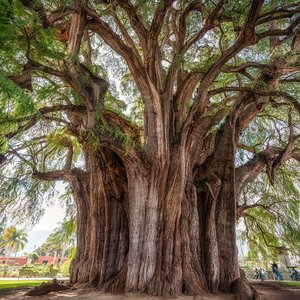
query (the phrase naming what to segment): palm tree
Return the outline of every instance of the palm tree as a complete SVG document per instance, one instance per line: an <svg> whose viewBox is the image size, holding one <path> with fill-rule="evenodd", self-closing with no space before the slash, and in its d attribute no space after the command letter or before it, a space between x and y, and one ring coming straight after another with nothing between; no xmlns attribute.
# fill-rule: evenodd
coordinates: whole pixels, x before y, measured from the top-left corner
<svg viewBox="0 0 300 300"><path fill-rule="evenodd" d="M18 251L22 250L25 246L28 241L27 238L28 234L23 230L19 230L16 228L12 226L10 226L4 230L2 237L2 245L9 249L9 251L10 251L8 256L10 257L11 253L15 253L14 257L16 257Z"/></svg>
<svg viewBox="0 0 300 300"><path fill-rule="evenodd" d="M76 224L76 220L73 218L70 219L65 221L61 223L59 223L59 227L58 227L50 234L49 235L46 241L42 246L37 249L38 254L41 255L44 253L50 254L56 256L55 252L56 253L59 253L60 256L64 257L67 249L70 245L74 246L75 240Z"/></svg>
<svg viewBox="0 0 300 300"><path fill-rule="evenodd" d="M68 246L70 244L74 245L74 235L76 231L76 219L72 218L68 220L63 221L65 222L60 223L60 227L55 230L53 234L53 238L56 242L61 244L62 248L61 256L64 257Z"/></svg>

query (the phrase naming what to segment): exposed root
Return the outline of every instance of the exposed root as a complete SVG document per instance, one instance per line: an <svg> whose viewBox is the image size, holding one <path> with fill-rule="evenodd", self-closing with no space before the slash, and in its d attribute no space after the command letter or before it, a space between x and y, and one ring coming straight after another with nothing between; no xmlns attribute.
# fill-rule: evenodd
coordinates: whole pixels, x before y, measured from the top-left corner
<svg viewBox="0 0 300 300"><path fill-rule="evenodd" d="M186 277L181 280L176 280L175 278L171 279L170 278L158 275L154 276L150 283L148 284L143 293L148 294L155 296L160 296L175 297L183 294L188 295L194 296L199 295L205 295L206 291L202 284L199 276L196 272L192 272L193 276Z"/></svg>
<svg viewBox="0 0 300 300"><path fill-rule="evenodd" d="M183 280L182 293L188 295L192 296L201 295L205 295L207 292L207 288L204 283L205 281L203 277L201 275L191 268L185 271L183 275Z"/></svg>
<svg viewBox="0 0 300 300"><path fill-rule="evenodd" d="M144 292L151 295L156 296L166 296L173 297L177 296L181 294L181 289L173 284L168 280L166 278L162 278L159 276L155 276L152 280L149 285L145 290Z"/></svg>
<svg viewBox="0 0 300 300"><path fill-rule="evenodd" d="M125 291L126 279L126 275L125 268L122 269L122 270L115 275L113 276L109 279L103 284L99 286L99 291L103 292L114 293L124 293Z"/></svg>
<svg viewBox="0 0 300 300"><path fill-rule="evenodd" d="M47 294L54 291L58 291L67 290L71 288L69 285L62 284L60 283L55 279L54 278L52 282L43 283L39 286L35 287L29 291L25 293L25 296L39 296Z"/></svg>
<svg viewBox="0 0 300 300"><path fill-rule="evenodd" d="M232 285L232 292L236 295L236 299L239 300L263 300L263 297L250 285L248 281L241 278L239 278L235 280Z"/></svg>

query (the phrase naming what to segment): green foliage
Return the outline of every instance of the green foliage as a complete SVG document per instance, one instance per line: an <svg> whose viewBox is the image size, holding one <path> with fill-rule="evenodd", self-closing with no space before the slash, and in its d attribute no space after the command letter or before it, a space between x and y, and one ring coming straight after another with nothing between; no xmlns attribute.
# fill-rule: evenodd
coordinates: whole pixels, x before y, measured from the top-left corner
<svg viewBox="0 0 300 300"><path fill-rule="evenodd" d="M276 257L276 246L284 246L290 249L290 254L299 255L300 241L299 212L300 203L299 176L299 165L292 160L283 165L277 170L275 180L274 186L271 185L266 173L261 173L256 180L248 184L240 196L239 203L256 206L245 211L241 222L244 229L240 236L242 240L246 241L249 247L249 259L254 261L260 258L268 261ZM275 147L286 148L290 133L289 120L289 115L292 111L291 117L295 133L299 128L299 116L295 113L288 104L280 107L268 107L252 121L240 138L241 144L245 145L251 150L247 151L243 149L238 149L237 162L238 165L244 164L252 158L254 154L264 150L271 146ZM295 141L294 146L297 149L299 141Z"/></svg>
<svg viewBox="0 0 300 300"><path fill-rule="evenodd" d="M35 277L39 276L40 273L32 266L24 266L19 272L19 276L22 277Z"/></svg>
<svg viewBox="0 0 300 300"><path fill-rule="evenodd" d="M32 262L36 262L38 260L39 256L36 252L32 252L30 255L30 257L32 260Z"/></svg>
<svg viewBox="0 0 300 300"><path fill-rule="evenodd" d="M22 267L20 271L19 272L19 277L48 277L52 278L56 277L59 271L60 271L59 266L55 266L52 264L47 265L35 264L36 265L26 266Z"/></svg>
<svg viewBox="0 0 300 300"><path fill-rule="evenodd" d="M63 277L68 277L70 273L70 269L71 259L69 259L63 263L60 269L60 272Z"/></svg>
<svg viewBox="0 0 300 300"><path fill-rule="evenodd" d="M117 99L118 98L114 96L108 91L105 96L105 104L108 109L116 112L120 113L125 110L127 106L125 102L121 100Z"/></svg>
<svg viewBox="0 0 300 300"><path fill-rule="evenodd" d="M294 287L300 288L300 282L282 282L282 284L289 286Z"/></svg>
<svg viewBox="0 0 300 300"><path fill-rule="evenodd" d="M93 131L88 131L86 140L87 140L89 144L93 146L94 151L96 151L100 144L100 139L98 135Z"/></svg>
<svg viewBox="0 0 300 300"><path fill-rule="evenodd" d="M57 35L59 25L68 23L73 11L66 9L70 14L59 19L52 28L44 26L39 9L26 8L21 1L1 0L0 5L0 156L1 163L0 188L0 215L9 215L12 221L36 223L42 215L47 199L55 199L55 184L31 178L33 173L65 170L70 144L73 149L71 168L85 169L83 150L87 143L96 151L109 144L123 147L125 156L132 149L141 150L146 136L138 138L119 125L103 119L102 112L115 113L117 118L132 125L133 129L145 134L145 100L135 81L148 68L144 65L137 75L133 77L132 70L121 56L122 51L133 47L127 42L129 36L132 40L143 64L148 62L126 13L112 2L106 5L104 1L90 1L90 5L127 45L122 45L116 53L96 34L90 34L88 38L84 37L79 53L68 53L67 42L58 40ZM245 22L251 1L227 1L220 13L220 22L209 26L210 30L186 51L177 52L179 32L174 29L180 22L179 18L191 1L178 0L174 2L161 24L163 28L157 39L158 47L155 54L162 57L162 62L157 61L155 67L160 70L158 78L161 83L156 92L163 95L170 68L178 65L172 88L173 95L165 101L174 101L171 106L170 127L175 124L180 129L194 103L201 80L195 85L195 90L184 104L183 118L173 122L172 118L180 114L179 105L175 102L177 90L190 72L197 72L203 77L208 74L226 51L237 41L241 28ZM258 201L262 204L250 210L244 217L246 229L241 238L249 239L251 256L261 253L265 256L270 255L270 246L286 244L296 253L299 245L299 228L294 220L299 220L299 191L296 183L299 170L288 164L279 169L275 188L270 186L264 173L247 187L246 196L252 204ZM228 72L225 67L242 65L247 62L267 64L282 61L290 68L299 65L298 54L291 50L292 36L285 39L283 44L270 50L270 39L263 39L237 53L219 70L212 83L206 87L209 91L225 87L245 87L267 92L265 77L273 75L252 66L238 72ZM254 118L243 132L238 142L246 147L237 151L236 166L247 163L255 154L269 147L285 147L289 138L289 115L292 108L282 99L273 96L269 104ZM226 91L211 97L199 116L200 120L212 120L220 111L224 111L224 116L214 123L202 135L206 137L216 135L232 111L238 108L238 93ZM64 224L49 236L45 244L39 249L41 253L64 252L64 246L70 246L70 239L74 239L74 221ZM185 22L186 32L185 45L196 34L202 30L209 14L216 10L216 1L204 1L205 10L197 9L188 12ZM86 128L86 103L91 95L91 79L94 75L109 82L109 89L103 98L91 102L95 110L96 128ZM156 9L163 9L165 1L132 0L137 15L146 28L150 28ZM35 5L43 4L47 16L65 4L72 5L72 0L54 1L34 1ZM30 92L14 84L11 77L23 74L25 69L34 89ZM299 86L292 83L284 85L280 83L271 90L288 92L298 100ZM265 1L261 14L267 13L280 6L295 3L289 0ZM69 214L75 216L70 189L60 198L67 203ZM112 15L113 8L127 30L128 38L121 37L122 33ZM275 19L279 29L287 28L293 18ZM293 111L291 116L295 133L299 132L300 117ZM45 113L45 108L69 105L73 108L72 112L63 109ZM262 23L255 28L257 34L270 29L270 22ZM260 103L244 104L244 115ZM26 69L32 60L43 66L32 70ZM88 72L80 72L70 82L69 77L82 68ZM156 83L149 78L143 88ZM53 76L54 72L70 74L63 76ZM76 107L82 109L82 113L75 114ZM90 60L85 57L89 49L91 54ZM298 77L297 72L285 76ZM299 149L299 140L293 145ZM162 96L161 102L164 108L164 100ZM91 49L87 46L89 38ZM47 68L51 68L52 72L47 72Z"/></svg>
<svg viewBox="0 0 300 300"><path fill-rule="evenodd" d="M53 232L48 235L46 242L36 249L36 253L42 256L47 255L52 255L66 256L67 253L74 251L72 248L75 242L76 222L75 218L70 218L72 219L66 220L59 225Z"/></svg>
<svg viewBox="0 0 300 300"><path fill-rule="evenodd" d="M9 227L3 230L3 232L1 236L0 248L3 249L7 249L12 255L12 253L16 256L17 252L23 249L27 243L27 233L23 230L19 230L16 228L12 226Z"/></svg>
<svg viewBox="0 0 300 300"><path fill-rule="evenodd" d="M99 128L100 132L104 135L108 135L116 142L121 143L124 148L126 154L131 147L134 147L135 143L128 135L121 130L118 126L112 125L108 127L100 125Z"/></svg>
<svg viewBox="0 0 300 300"><path fill-rule="evenodd" d="M9 213L10 219L11 221L29 223L33 224L37 222L45 210L42 205L43 201L43 194L51 196L54 192L53 187L54 187L53 183L49 182L46 184L42 184L34 180L30 176L31 172L27 165L23 162L19 162L15 164L15 177L7 176L2 176L0 183L1 190L0 191L0 211Z"/></svg>
<svg viewBox="0 0 300 300"><path fill-rule="evenodd" d="M9 116L13 117L30 115L36 112L36 107L34 102L31 96L28 92L23 89L19 88L9 80L5 77L0 75L0 89L1 103L2 107L6 107L10 105L11 109L9 111ZM5 116L4 112L2 112L4 115Z"/></svg>
<svg viewBox="0 0 300 300"><path fill-rule="evenodd" d="M72 246L72 248L71 246L68 252L68 257L70 261L75 258L76 253L77 249L76 246Z"/></svg>
<svg viewBox="0 0 300 300"><path fill-rule="evenodd" d="M130 114L135 121L139 126L143 126L144 122L144 105L141 97L137 97L135 100L134 102L133 100L132 106L130 110Z"/></svg>
<svg viewBox="0 0 300 300"><path fill-rule="evenodd" d="M260 175L253 183L249 184L240 200L242 204L245 196L249 204L257 202L258 206L247 210L243 217L242 223L245 229L241 234L241 239L247 241L249 248L249 258L254 260L260 257L269 260L276 257L276 247L280 246L284 246L290 249L290 254L299 255L300 243L300 230L299 221L300 213L299 209L300 201L299 181L295 175L299 172L298 168L291 162L279 170L276 182L276 186L272 187L264 174Z"/></svg>

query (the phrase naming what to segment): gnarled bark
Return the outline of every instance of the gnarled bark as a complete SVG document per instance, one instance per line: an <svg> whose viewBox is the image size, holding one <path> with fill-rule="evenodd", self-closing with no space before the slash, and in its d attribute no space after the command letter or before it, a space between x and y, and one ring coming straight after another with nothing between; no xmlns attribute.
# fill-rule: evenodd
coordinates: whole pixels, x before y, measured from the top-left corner
<svg viewBox="0 0 300 300"><path fill-rule="evenodd" d="M75 285L93 287L110 292L142 292L158 295L199 294L209 291L230 291L234 282L237 290L246 290L240 280L235 242L236 200L238 191L264 168L268 154L270 180L277 168L290 157L300 158L291 146L294 140L292 132L287 147L276 154L268 149L238 169L238 181L235 172L235 147L242 132L261 111L277 97L282 98L299 112L299 103L288 93L276 91L283 75L288 83L288 75L298 70L299 66L290 65L287 59L271 59L271 63L246 62L239 65L231 65L241 51L267 37L271 37L271 50L293 38L291 50L297 49L299 35L296 31L299 24L299 10L290 5L275 8L266 6L263 0L251 1L233 32L221 23L237 23L227 9L233 9L235 14L243 11L223 0L214 5L190 1L161 0L154 4L152 18L147 11L144 17L149 21L144 23L140 10L129 0L91 2L76 0L69 6L63 5L53 10L43 5L43 1L22 1L23 5L40 20L42 28L56 32L52 38L65 44L66 53L57 63L38 49L39 42L31 45L33 39L41 34L28 24L28 32L24 30L27 43L26 62L22 74L9 76L10 80L23 89L33 90L32 76L43 77L42 73L56 78L57 84L68 91L61 105L56 104L61 95L56 95L49 100L56 99L53 106L39 108L38 113L15 119L17 126L4 135L9 140L34 127L42 119L64 125L63 133L70 136L59 145L66 148L66 161L61 170L38 170L40 166L36 159L28 160L33 154L23 156L15 149L7 151L30 166L34 178L44 180L65 180L70 183L77 208L77 252L72 264L70 281ZM93 52L102 48L94 49L90 36L98 36L125 61L142 99L144 110L143 128L109 108L106 93L110 84L93 67ZM211 57L205 49L198 66L197 60L203 44L208 43L202 39L212 30L213 40L219 36L219 51L214 51ZM81 145L85 160L85 171L72 168L75 150L74 139ZM222 72L233 74L237 81L220 83ZM266 25L276 20L288 25L284 30ZM190 24L194 12L200 15L199 24L193 29ZM4 163L6 157L0 155L0 162ZM247 77L246 82L240 78L243 74ZM37 154L46 150L37 148ZM7 111L14 112L14 108L8 107ZM229 34L222 33L224 27ZM129 141L127 148L122 144Z"/></svg>
<svg viewBox="0 0 300 300"><path fill-rule="evenodd" d="M105 292L143 292L155 295L201 294L208 291L223 291L230 292L232 282L239 277L235 241L235 192L232 183L234 176L233 159L224 160L218 164L212 163L217 155L234 156L234 149L226 142L218 153L214 153L207 161L214 166L215 176L207 176L212 170L211 166L199 169L193 175L188 167L192 160L184 147L176 145L170 155L170 159L165 161L164 165L157 164L150 166L143 161L133 164L108 149L91 150L87 148L86 161L89 171L86 179L72 182L78 210L78 250L71 270L71 283L83 286L96 287ZM201 174L202 182L198 182Z"/></svg>

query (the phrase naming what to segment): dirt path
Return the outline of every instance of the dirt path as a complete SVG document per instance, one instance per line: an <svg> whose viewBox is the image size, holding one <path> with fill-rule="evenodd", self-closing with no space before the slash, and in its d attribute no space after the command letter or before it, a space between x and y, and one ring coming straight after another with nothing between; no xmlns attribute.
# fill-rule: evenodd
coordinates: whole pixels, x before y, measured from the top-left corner
<svg viewBox="0 0 300 300"><path fill-rule="evenodd" d="M4 299L17 300L21 299L34 300L65 300L69 299L84 300L168 300L172 299L181 300L233 300L236 298L231 294L214 295L193 297L191 296L182 296L175 298L152 297L151 296L131 294L121 295L102 294L89 290L73 290L55 293L54 292L44 296L36 297L25 297L24 293L28 290L24 289L17 289L4 292L0 292L0 300ZM251 283L263 296L265 300L300 300L300 289L288 286L276 281L266 281L262 282L258 281L251 281Z"/></svg>
<svg viewBox="0 0 300 300"><path fill-rule="evenodd" d="M259 281L251 281L251 285L257 289L259 293L261 293L264 297L264 299L269 300L300 300L300 289L298 288L293 287L289 286L277 281L276 281L267 280L263 282Z"/></svg>
<svg viewBox="0 0 300 300"><path fill-rule="evenodd" d="M230 294L215 295L203 296L182 296L174 298L166 297L156 297L144 295L136 294L117 295L107 294L101 294L98 292L94 292L83 290L78 290L50 293L44 296L35 297L23 296L26 291L25 289L20 289L18 290L13 290L5 292L0 292L0 300L5 299L17 300L21 299L32 300L65 300L69 299L84 300L168 300L172 299L181 300L235 300L234 295Z"/></svg>

